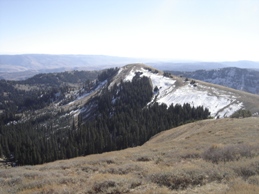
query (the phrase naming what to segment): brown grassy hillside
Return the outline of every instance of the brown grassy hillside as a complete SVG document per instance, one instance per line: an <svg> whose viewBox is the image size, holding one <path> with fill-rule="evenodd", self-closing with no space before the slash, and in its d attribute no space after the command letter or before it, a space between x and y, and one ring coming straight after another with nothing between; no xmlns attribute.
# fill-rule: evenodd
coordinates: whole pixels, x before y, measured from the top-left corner
<svg viewBox="0 0 259 194"><path fill-rule="evenodd" d="M28 166L4 169L0 169L0 193L18 193L22 194L33 193L127 193L145 193L149 194L156 193L225 193L229 194L254 193L259 193L259 118L247 118L243 119L230 119L206 120L192 123L160 133L142 146L114 152L93 155L49 163L44 165Z"/></svg>

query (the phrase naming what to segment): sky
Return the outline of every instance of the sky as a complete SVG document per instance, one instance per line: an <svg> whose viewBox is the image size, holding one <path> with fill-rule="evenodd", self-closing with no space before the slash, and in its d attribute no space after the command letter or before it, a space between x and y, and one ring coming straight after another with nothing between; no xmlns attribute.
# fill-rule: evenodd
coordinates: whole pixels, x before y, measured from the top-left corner
<svg viewBox="0 0 259 194"><path fill-rule="evenodd" d="M259 0L0 0L0 54L77 54L106 55L128 57L185 60L216 61L229 61L246 60L259 61Z"/></svg>

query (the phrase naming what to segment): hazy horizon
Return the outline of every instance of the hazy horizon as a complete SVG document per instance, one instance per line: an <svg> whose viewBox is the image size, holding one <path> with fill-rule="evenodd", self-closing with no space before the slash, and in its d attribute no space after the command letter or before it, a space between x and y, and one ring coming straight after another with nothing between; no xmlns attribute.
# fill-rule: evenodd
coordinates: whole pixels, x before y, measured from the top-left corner
<svg viewBox="0 0 259 194"><path fill-rule="evenodd" d="M142 60L146 60L143 62L160 62L179 63L207 63L205 62L211 63L215 63L234 62L254 62L259 63L259 59L258 61L246 60L223 60L216 60L212 61L204 60L192 60L182 59L164 58L155 58L149 57L151 58L134 57L120 56L96 54L57 54L39 53L23 53L19 54L15 53L14 54L10 53L0 53L0 56L20 56L25 55L23 56L33 55L37 55L56 56L87 56L100 57L104 57L119 58L132 60L136 59ZM149 60L151 61L148 61Z"/></svg>

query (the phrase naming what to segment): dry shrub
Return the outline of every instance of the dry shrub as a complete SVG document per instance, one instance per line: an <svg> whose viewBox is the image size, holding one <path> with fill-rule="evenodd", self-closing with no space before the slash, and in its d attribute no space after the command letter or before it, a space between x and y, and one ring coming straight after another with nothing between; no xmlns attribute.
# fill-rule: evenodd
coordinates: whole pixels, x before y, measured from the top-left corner
<svg viewBox="0 0 259 194"><path fill-rule="evenodd" d="M7 185L11 186L12 187L18 185L20 185L22 182L22 178L20 177L13 177L11 178L10 178L5 181Z"/></svg>
<svg viewBox="0 0 259 194"><path fill-rule="evenodd" d="M108 191L109 188L110 191L114 190L114 192L117 186L117 183L115 181L107 180L108 181L99 182L94 184L93 188L92 188L95 193L104 193Z"/></svg>
<svg viewBox="0 0 259 194"><path fill-rule="evenodd" d="M0 186L4 186L5 184L6 178L1 178L0 176Z"/></svg>
<svg viewBox="0 0 259 194"><path fill-rule="evenodd" d="M222 156L221 149L222 151L222 145L215 145L217 144L213 145L206 150L202 153L202 158L207 161L210 161L214 163L218 163L220 160Z"/></svg>
<svg viewBox="0 0 259 194"><path fill-rule="evenodd" d="M101 163L113 164L117 163L113 160L115 159L106 158L106 159L101 160Z"/></svg>
<svg viewBox="0 0 259 194"><path fill-rule="evenodd" d="M258 185L259 187L259 175L257 175L249 177L247 181L249 184Z"/></svg>
<svg viewBox="0 0 259 194"><path fill-rule="evenodd" d="M153 160L149 157L147 156L141 156L137 158L137 161L145 162Z"/></svg>
<svg viewBox="0 0 259 194"><path fill-rule="evenodd" d="M124 164L122 165L110 168L106 170L103 170L105 171L101 173L119 174L121 175L123 174L127 174L135 172L140 172L142 169L138 166L134 164Z"/></svg>
<svg viewBox="0 0 259 194"><path fill-rule="evenodd" d="M233 163L231 166L233 167L231 167L237 175L245 179L246 179L252 176L259 175L259 158L258 157L248 160L243 160L237 163Z"/></svg>
<svg viewBox="0 0 259 194"><path fill-rule="evenodd" d="M172 192L171 190L166 187L158 187L154 188L150 187L152 188L148 187L150 188L144 189L143 188L144 192L136 192L136 194L143 194L141 193L146 194L171 194Z"/></svg>
<svg viewBox="0 0 259 194"><path fill-rule="evenodd" d="M45 187L46 185L50 185L54 182L53 181L44 179L45 180L41 180L35 179L35 181L27 183L22 184L19 188L19 191L28 190L37 189L41 189Z"/></svg>
<svg viewBox="0 0 259 194"><path fill-rule="evenodd" d="M199 153L187 153L183 155L180 157L183 159L196 159L201 157Z"/></svg>
<svg viewBox="0 0 259 194"><path fill-rule="evenodd" d="M104 158L96 160L95 160L88 162L88 164L93 165L104 165L105 166L107 164L115 164L116 163L114 159L108 158Z"/></svg>
<svg viewBox="0 0 259 194"><path fill-rule="evenodd" d="M98 168L93 166L85 166L81 168L82 171L88 173L92 173L98 171Z"/></svg>
<svg viewBox="0 0 259 194"><path fill-rule="evenodd" d="M110 194L125 193L129 193L130 191L131 190L141 185L142 183L142 181L140 179L136 178L132 178L131 176L123 175L114 175L104 174L102 175L100 174L92 178L94 181L92 185L91 190L88 190L87 193L92 194L98 193L103 194L101 193Z"/></svg>
<svg viewBox="0 0 259 194"><path fill-rule="evenodd" d="M59 181L58 179L57 184L67 184L65 185L71 184L75 184L79 181L78 178L68 177L61 177L63 178L59 178Z"/></svg>
<svg viewBox="0 0 259 194"><path fill-rule="evenodd" d="M31 172L26 172L22 175L27 179L29 179L33 180L42 178L40 173L38 172L33 172L35 171Z"/></svg>
<svg viewBox="0 0 259 194"><path fill-rule="evenodd" d="M257 146L253 146L246 144L230 145L222 146L224 145L219 145L215 144L217 145L212 145L209 149L205 150L202 154L202 158L207 161L210 161L214 163L222 162L226 162L238 160L241 158L245 157L246 158L250 158L255 156L258 154L257 151Z"/></svg>
<svg viewBox="0 0 259 194"><path fill-rule="evenodd" d="M184 189L188 187L189 186L200 186L213 181L219 181L223 179L223 175L220 174L217 169L211 169L211 166L205 167L205 168L201 166L199 167L188 167L186 168L184 167L178 170L177 169L171 170L173 171L160 172L153 174L150 175L149 178L152 182L157 184L160 186L165 186L172 190L177 189Z"/></svg>
<svg viewBox="0 0 259 194"><path fill-rule="evenodd" d="M133 189L138 186L141 185L141 181L137 180L133 181L131 179L128 183L127 180L120 180L122 181L114 180L103 180L105 181L97 182L93 185L91 192L90 190L89 193L97 193L114 194L123 193L127 193L132 189Z"/></svg>
<svg viewBox="0 0 259 194"><path fill-rule="evenodd" d="M228 194L246 194L244 193L251 194L258 194L259 192L259 186L257 185L249 184L244 181L240 180L238 180L234 182L232 186L230 186L230 189L225 193Z"/></svg>

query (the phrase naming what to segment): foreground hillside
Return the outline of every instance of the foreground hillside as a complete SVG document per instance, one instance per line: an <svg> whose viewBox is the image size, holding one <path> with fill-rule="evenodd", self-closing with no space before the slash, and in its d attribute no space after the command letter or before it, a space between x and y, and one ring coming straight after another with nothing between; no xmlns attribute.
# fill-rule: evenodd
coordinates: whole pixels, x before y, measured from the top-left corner
<svg viewBox="0 0 259 194"><path fill-rule="evenodd" d="M259 193L259 144L258 140L259 134L259 118L252 117L243 119L230 119L208 120L200 121L188 124L162 132L154 137L142 146L118 151L92 155L66 160L58 161L42 165L32 166L27 166L5 169L0 169L0 181L1 193L111 193L226 193L230 194L235 193Z"/></svg>

